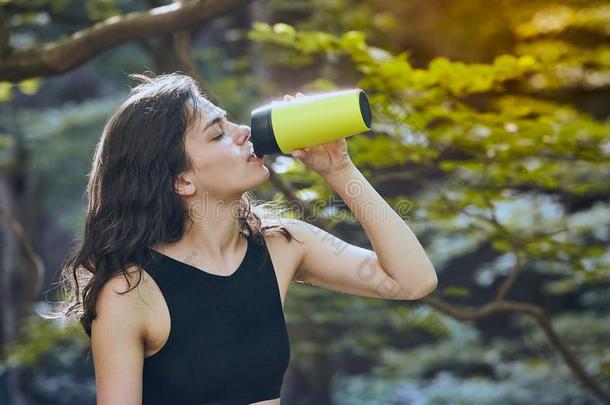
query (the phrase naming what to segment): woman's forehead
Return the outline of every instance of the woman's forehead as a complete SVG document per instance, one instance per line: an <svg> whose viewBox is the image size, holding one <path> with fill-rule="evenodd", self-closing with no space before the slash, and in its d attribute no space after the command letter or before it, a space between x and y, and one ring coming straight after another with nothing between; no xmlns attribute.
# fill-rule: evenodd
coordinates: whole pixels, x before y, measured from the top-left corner
<svg viewBox="0 0 610 405"><path fill-rule="evenodd" d="M218 116L223 116L227 113L225 110L215 105L207 99L201 98L198 101L198 108L202 117L207 118L210 120Z"/></svg>
<svg viewBox="0 0 610 405"><path fill-rule="evenodd" d="M203 126L203 129L207 127L208 123L212 122L215 118L227 116L227 112L223 109L215 105L207 99L201 97L196 100L195 107L198 124Z"/></svg>

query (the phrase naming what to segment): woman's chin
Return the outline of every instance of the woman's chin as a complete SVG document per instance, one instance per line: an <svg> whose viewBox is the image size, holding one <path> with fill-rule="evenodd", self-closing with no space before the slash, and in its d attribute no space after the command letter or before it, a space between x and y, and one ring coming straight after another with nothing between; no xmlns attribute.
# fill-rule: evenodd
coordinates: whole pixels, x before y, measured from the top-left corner
<svg viewBox="0 0 610 405"><path fill-rule="evenodd" d="M262 165L261 167L262 169L266 174L263 182L266 182L270 177L270 172L268 168L266 166Z"/></svg>
<svg viewBox="0 0 610 405"><path fill-rule="evenodd" d="M270 172L269 170L266 166L262 165L261 166L250 170L251 174L251 177L256 177L257 179L252 187L257 187L262 184L266 183L269 180L270 176Z"/></svg>

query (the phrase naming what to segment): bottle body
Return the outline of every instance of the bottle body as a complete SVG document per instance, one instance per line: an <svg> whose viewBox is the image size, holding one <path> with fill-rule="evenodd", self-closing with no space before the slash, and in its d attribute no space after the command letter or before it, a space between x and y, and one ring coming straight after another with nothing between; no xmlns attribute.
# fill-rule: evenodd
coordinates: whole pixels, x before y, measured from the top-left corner
<svg viewBox="0 0 610 405"><path fill-rule="evenodd" d="M369 101L364 91L360 89L349 89L300 97L289 102L273 102L267 105L254 109L251 115L251 140L257 155L278 154L288 155L294 150L318 145L366 131L371 128L372 116Z"/></svg>

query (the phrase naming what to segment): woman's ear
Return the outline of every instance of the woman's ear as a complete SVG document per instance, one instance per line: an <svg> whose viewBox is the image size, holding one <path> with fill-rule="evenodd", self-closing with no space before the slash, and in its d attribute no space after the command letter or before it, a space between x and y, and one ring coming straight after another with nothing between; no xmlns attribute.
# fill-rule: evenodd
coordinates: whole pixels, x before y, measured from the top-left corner
<svg viewBox="0 0 610 405"><path fill-rule="evenodd" d="M185 197L195 194L196 190L195 184L191 179L189 173L183 173L178 176L175 180L174 185L174 191L179 195Z"/></svg>

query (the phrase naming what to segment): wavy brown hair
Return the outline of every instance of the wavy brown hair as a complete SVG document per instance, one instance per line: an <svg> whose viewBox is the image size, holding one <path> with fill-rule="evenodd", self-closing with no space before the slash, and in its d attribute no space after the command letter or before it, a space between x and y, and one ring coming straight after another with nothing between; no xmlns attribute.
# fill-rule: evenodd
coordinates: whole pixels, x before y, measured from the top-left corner
<svg viewBox="0 0 610 405"><path fill-rule="evenodd" d="M185 202L174 192L174 179L181 173L190 168L191 163L185 149L185 131L196 118L196 107L204 95L196 82L190 76L178 72L159 76L134 74L128 77L140 82L130 90L128 97L107 121L94 154L86 192L87 202L84 235L63 263L60 274L60 287L63 291L61 316L67 318L75 314L87 335L91 338L91 324L96 315L95 309L98 295L107 281L117 275L123 275L131 288L121 293L129 292L138 285L142 278L141 264L151 261L150 245L174 243L182 238L189 215ZM296 238L283 226L278 224L263 226L262 219L267 215L277 215L278 209L269 210L275 201L254 206L253 194L249 191L242 194L238 218L240 234L252 238L259 244L265 243L263 236L269 233L280 233L290 241ZM132 287L130 281L131 268L134 264L138 270L138 282Z"/></svg>

